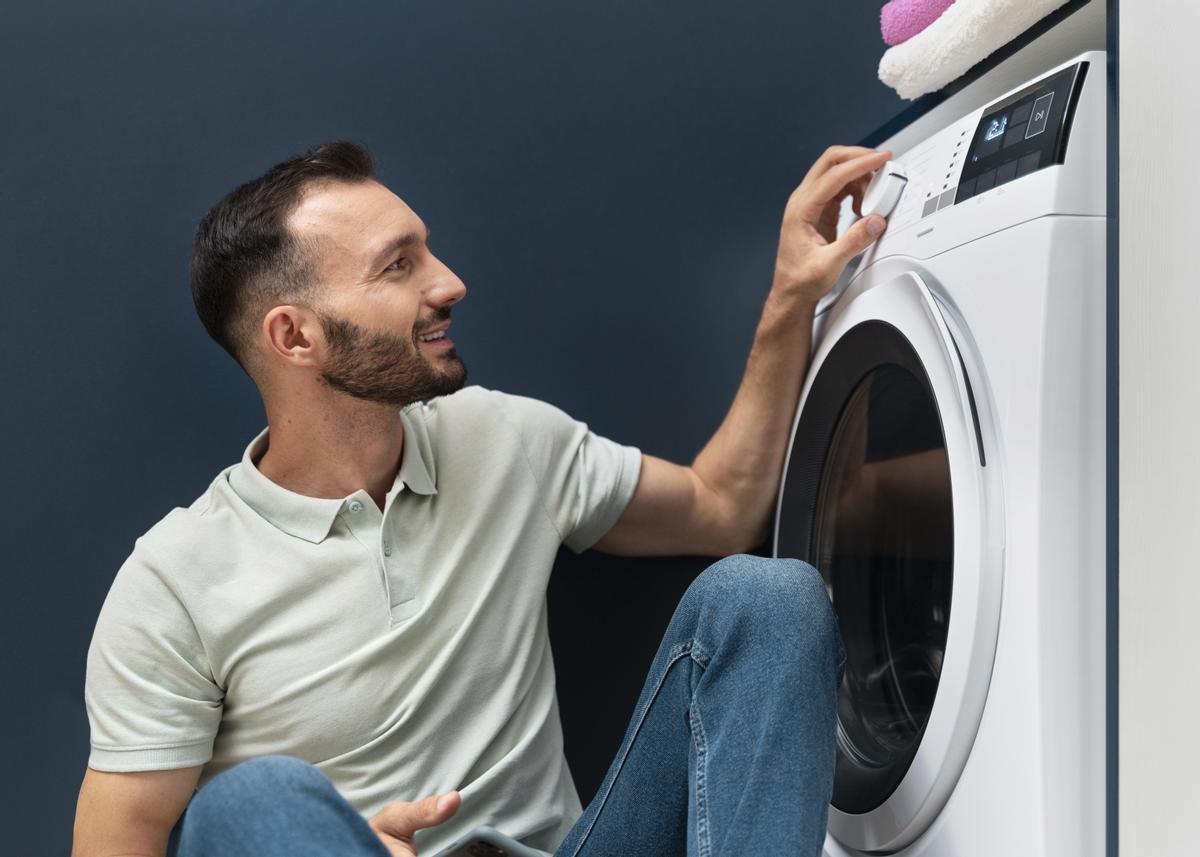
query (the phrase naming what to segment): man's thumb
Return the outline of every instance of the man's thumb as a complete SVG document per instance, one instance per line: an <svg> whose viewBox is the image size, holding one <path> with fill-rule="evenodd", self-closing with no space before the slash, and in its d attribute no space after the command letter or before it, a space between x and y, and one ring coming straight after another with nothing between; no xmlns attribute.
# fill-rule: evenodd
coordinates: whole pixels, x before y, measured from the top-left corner
<svg viewBox="0 0 1200 857"><path fill-rule="evenodd" d="M461 802L461 795L455 789L438 797L435 804L434 812L439 822L448 818L456 812Z"/></svg>
<svg viewBox="0 0 1200 857"><path fill-rule="evenodd" d="M832 245L843 265L848 263L855 256L864 250L884 232L887 224L886 219L879 215L871 215L860 219L838 239Z"/></svg>
<svg viewBox="0 0 1200 857"><path fill-rule="evenodd" d="M418 811L417 816L414 820L414 828L421 827L429 827L442 823L455 813L460 805L461 797L457 791L451 791L439 796L435 795L421 800L416 806Z"/></svg>
<svg viewBox="0 0 1200 857"><path fill-rule="evenodd" d="M396 836L411 836L414 831L438 825L445 821L458 810L462 796L455 790L442 795L432 795L415 802L398 801L388 805L381 814L381 824L386 831Z"/></svg>

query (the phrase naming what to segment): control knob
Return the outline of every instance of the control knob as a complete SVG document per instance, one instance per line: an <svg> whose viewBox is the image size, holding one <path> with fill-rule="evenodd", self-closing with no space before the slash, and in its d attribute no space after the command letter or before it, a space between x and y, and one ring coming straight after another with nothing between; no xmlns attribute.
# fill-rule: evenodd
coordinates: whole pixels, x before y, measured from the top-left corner
<svg viewBox="0 0 1200 857"><path fill-rule="evenodd" d="M875 214L888 217L895 208L907 183L907 170L898 161L889 161L879 169L865 190L861 206L862 216L866 217Z"/></svg>

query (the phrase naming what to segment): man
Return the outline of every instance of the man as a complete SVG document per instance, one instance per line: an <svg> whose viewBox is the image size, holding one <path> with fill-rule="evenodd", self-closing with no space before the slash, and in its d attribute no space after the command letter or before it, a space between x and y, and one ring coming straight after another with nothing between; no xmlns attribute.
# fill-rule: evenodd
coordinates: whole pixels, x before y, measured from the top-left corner
<svg viewBox="0 0 1200 857"><path fill-rule="evenodd" d="M431 252L426 224L376 178L367 152L352 143L318 145L234 190L208 212L198 228L192 263L193 298L204 327L243 367L262 395L269 425L188 509L174 509L140 539L111 586L89 650L86 695L93 744L76 811L75 856L238 854L432 855L475 825L490 824L536 848L564 855L816 854L821 845L832 781L836 689L844 656L820 576L804 563L739 555L765 539L792 419L808 362L814 308L848 263L883 230L883 218L871 217L836 237L839 202L850 193L857 211L868 179L891 153L835 145L822 155L786 203L774 277L742 383L724 424L690 466L678 466L598 436L553 406L465 384L465 368L447 331L465 285ZM676 610L612 769L584 813L565 763L546 625L545 586L560 544L627 555L725 556L696 579Z"/></svg>

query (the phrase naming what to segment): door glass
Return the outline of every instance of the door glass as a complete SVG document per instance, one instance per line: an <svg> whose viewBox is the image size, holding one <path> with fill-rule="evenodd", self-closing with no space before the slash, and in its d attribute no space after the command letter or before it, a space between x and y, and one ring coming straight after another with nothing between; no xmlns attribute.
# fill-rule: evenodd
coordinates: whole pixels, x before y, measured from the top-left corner
<svg viewBox="0 0 1200 857"><path fill-rule="evenodd" d="M834 803L845 812L866 812L886 800L904 776L914 756L933 705L945 650L952 586L953 530L950 472L938 411L926 382L899 365L885 364L870 371L855 387L836 425L820 479L814 518L814 565L823 572L839 621L848 658L838 700L838 786Z"/></svg>

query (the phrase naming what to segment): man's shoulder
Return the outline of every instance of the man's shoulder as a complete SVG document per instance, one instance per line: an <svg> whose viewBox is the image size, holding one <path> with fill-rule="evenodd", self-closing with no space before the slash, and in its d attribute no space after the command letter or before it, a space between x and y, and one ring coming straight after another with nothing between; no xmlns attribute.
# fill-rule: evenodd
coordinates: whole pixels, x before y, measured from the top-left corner
<svg viewBox="0 0 1200 857"><path fill-rule="evenodd" d="M490 432L493 437L498 426L505 425L518 429L558 411L554 406L533 397L506 392L477 385L470 385L450 394L408 406L404 411L411 415L418 414L431 431L438 434L460 430L471 432L481 430Z"/></svg>
<svg viewBox="0 0 1200 857"><path fill-rule="evenodd" d="M445 417L447 423L470 416L487 418L494 421L498 417L517 423L562 413L556 406L535 397L492 389L478 385L470 385L451 394L408 406L407 411L417 408L427 421L438 421L440 417Z"/></svg>
<svg viewBox="0 0 1200 857"><path fill-rule="evenodd" d="M404 408L406 412L417 410L426 415L448 414L469 411L487 410L506 405L514 400L527 398L476 384L461 388L453 393L414 403Z"/></svg>
<svg viewBox="0 0 1200 857"><path fill-rule="evenodd" d="M220 556L229 543L229 528L235 525L235 518L229 508L232 492L228 482L228 475L236 465L231 465L220 472L200 495L188 505L174 507L156 522L136 540L130 558L139 564L167 569L185 560L190 568L202 566L206 559Z"/></svg>
<svg viewBox="0 0 1200 857"><path fill-rule="evenodd" d="M405 409L417 443L427 442L439 470L439 478L450 476L451 472L476 475L481 467L493 471L504 461L527 462L531 455L540 457L553 456L556 448L576 433L580 425L556 407L536 398L474 385Z"/></svg>

